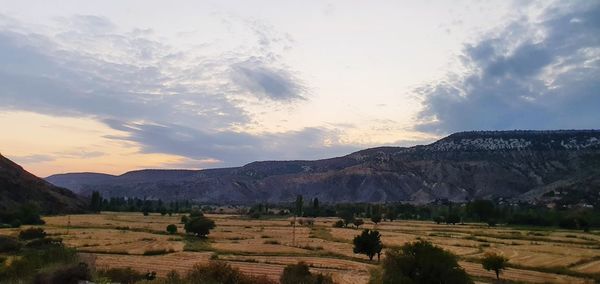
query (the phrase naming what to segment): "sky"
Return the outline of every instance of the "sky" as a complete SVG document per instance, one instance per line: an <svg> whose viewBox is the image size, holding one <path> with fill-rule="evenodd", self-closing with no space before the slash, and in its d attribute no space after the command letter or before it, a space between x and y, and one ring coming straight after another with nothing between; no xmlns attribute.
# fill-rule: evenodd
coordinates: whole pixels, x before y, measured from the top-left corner
<svg viewBox="0 0 600 284"><path fill-rule="evenodd" d="M274 1L6 1L0 1L0 153L40 176L69 172L99 172L115 174L142 168L208 168L238 166L257 160L317 159L344 155L365 148L381 146L410 146L430 143L452 132L478 130L546 129L597 129L600 121L600 1Z"/></svg>

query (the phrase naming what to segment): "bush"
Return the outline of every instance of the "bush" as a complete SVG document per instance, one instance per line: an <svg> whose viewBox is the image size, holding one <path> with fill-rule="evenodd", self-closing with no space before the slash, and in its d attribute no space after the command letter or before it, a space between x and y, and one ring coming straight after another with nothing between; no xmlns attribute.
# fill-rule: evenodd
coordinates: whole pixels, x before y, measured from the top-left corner
<svg viewBox="0 0 600 284"><path fill-rule="evenodd" d="M31 241L28 242L25 246L29 248L43 249L45 248L54 246L55 247L61 247L63 246L62 239L58 238L44 238L40 239L35 239Z"/></svg>
<svg viewBox="0 0 600 284"><path fill-rule="evenodd" d="M199 217L203 217L204 215L199 209L195 209L190 212L190 217L193 218Z"/></svg>
<svg viewBox="0 0 600 284"><path fill-rule="evenodd" d="M340 228L345 227L345 224L343 220L340 220L336 221L333 225L333 227Z"/></svg>
<svg viewBox="0 0 600 284"><path fill-rule="evenodd" d="M381 279L383 283L451 283L455 284L468 283L473 283L462 267L459 266L455 255L425 241L417 241L419 242L409 243L404 245L398 249L394 249L387 251L382 266L382 270Z"/></svg>
<svg viewBox="0 0 600 284"><path fill-rule="evenodd" d="M0 253L4 253L15 252L19 251L21 247L21 243L17 240L13 238L5 236L0 236Z"/></svg>
<svg viewBox="0 0 600 284"><path fill-rule="evenodd" d="M20 220L19 219L15 219L10 223L12 224L10 224L12 228L19 228L22 224Z"/></svg>
<svg viewBox="0 0 600 284"><path fill-rule="evenodd" d="M105 270L100 270L97 272L100 277L104 277L109 279L114 282L125 284L132 284L139 281L146 279L146 275L128 267L129 268L113 268Z"/></svg>
<svg viewBox="0 0 600 284"><path fill-rule="evenodd" d="M31 281L24 281L27 282L31 282L34 274L33 271L39 271L42 267L47 267L53 264L70 264L75 263L77 259L75 250L62 247L50 246L52 247L47 247L42 250L26 250L20 258L16 258L11 261L11 265L0 269L0 279L13 279L23 281L28 279Z"/></svg>
<svg viewBox="0 0 600 284"><path fill-rule="evenodd" d="M19 235L19 239L24 240L28 240L45 238L47 236L46 235L45 231L41 228L28 228L28 229L20 231Z"/></svg>
<svg viewBox="0 0 600 284"><path fill-rule="evenodd" d="M183 215L180 220L182 224L184 224L188 222L189 221L189 217L187 215Z"/></svg>
<svg viewBox="0 0 600 284"><path fill-rule="evenodd" d="M177 233L177 226L173 224L171 224L166 227L166 231L171 234L173 234Z"/></svg>
<svg viewBox="0 0 600 284"><path fill-rule="evenodd" d="M186 283L197 284L211 283L212 284L227 284L231 283L240 284L274 284L276 283L265 277L260 277L250 276L243 274L238 270L223 262L217 261L210 261L209 263L204 265L196 264L188 273L186 277Z"/></svg>
<svg viewBox="0 0 600 284"><path fill-rule="evenodd" d="M297 264L292 264L285 267L282 274L280 278L280 284L297 284L299 283L304 284L326 284L333 283L332 278L328 276L321 274L317 274L315 275L311 273L308 266L304 262L300 262Z"/></svg>
<svg viewBox="0 0 600 284"><path fill-rule="evenodd" d="M85 263L80 263L76 265L64 266L56 268L52 271L46 272L41 272L36 275L34 279L33 283L38 284L52 284L56 283L67 284L76 284L81 282L79 281L84 281L91 280L91 275L90 271Z"/></svg>

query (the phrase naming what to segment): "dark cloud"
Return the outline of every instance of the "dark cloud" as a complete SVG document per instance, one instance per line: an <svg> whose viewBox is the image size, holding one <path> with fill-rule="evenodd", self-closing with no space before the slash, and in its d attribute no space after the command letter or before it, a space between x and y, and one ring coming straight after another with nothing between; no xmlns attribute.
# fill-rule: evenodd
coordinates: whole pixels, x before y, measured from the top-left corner
<svg viewBox="0 0 600 284"><path fill-rule="evenodd" d="M501 32L484 38L477 43L465 47L463 60L469 72L465 77L453 73L448 80L422 87L418 90L424 97L424 108L419 117L421 122L416 129L429 132L442 133L476 129L545 129L568 128L598 128L600 119L600 53L600 5L594 1L584 2L571 2L567 5L548 9L539 21L522 19L508 26Z"/></svg>
<svg viewBox="0 0 600 284"><path fill-rule="evenodd" d="M288 100L303 99L302 95L305 91L303 86L299 84L299 80L286 70L282 69L269 68L265 63L259 60L252 60L232 66L232 79L242 90L274 100L283 101Z"/></svg>

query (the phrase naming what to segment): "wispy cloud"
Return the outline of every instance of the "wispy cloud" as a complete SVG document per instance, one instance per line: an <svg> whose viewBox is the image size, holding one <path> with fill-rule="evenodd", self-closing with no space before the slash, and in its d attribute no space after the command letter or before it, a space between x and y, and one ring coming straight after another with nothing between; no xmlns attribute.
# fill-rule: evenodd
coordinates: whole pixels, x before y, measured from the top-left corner
<svg viewBox="0 0 600 284"><path fill-rule="evenodd" d="M474 129L514 129L597 128L600 115L598 108L600 104L600 70L600 5L595 1L585 2L570 2L549 8L539 17L524 17L500 30L486 36L478 42L465 47L463 60L467 70L467 74L452 74L445 80L422 87L418 90L423 96L423 110L420 114L417 129L428 132L443 133Z"/></svg>

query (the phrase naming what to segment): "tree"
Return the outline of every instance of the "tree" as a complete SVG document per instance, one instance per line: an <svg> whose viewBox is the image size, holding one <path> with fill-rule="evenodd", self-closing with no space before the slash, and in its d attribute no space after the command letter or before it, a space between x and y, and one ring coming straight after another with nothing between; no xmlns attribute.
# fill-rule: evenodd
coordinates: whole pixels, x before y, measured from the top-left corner
<svg viewBox="0 0 600 284"><path fill-rule="evenodd" d="M101 211L102 207L102 198L99 192L97 191L93 191L91 197L90 206L90 210L97 213Z"/></svg>
<svg viewBox="0 0 600 284"><path fill-rule="evenodd" d="M357 236L353 239L354 249L353 248L354 253L359 253L367 255L369 258L371 261L376 253L379 259L380 254L383 247L381 240L381 236L378 231L374 230L365 229L361 234Z"/></svg>
<svg viewBox="0 0 600 284"><path fill-rule="evenodd" d="M389 207L386 212L385 217L387 219L388 219L393 222L397 217L397 212L394 207Z"/></svg>
<svg viewBox="0 0 600 284"><path fill-rule="evenodd" d="M493 218L496 212L494 203L489 200L475 200L475 201L468 203L466 207L466 211L468 216L475 219L479 221L487 222L491 218Z"/></svg>
<svg viewBox="0 0 600 284"><path fill-rule="evenodd" d="M357 219L359 218L353 220L353 224L355 225L357 229L360 228L358 227L364 224L364 223L363 219Z"/></svg>
<svg viewBox="0 0 600 284"><path fill-rule="evenodd" d="M303 213L303 196L298 194L295 203L295 215L301 217Z"/></svg>
<svg viewBox="0 0 600 284"><path fill-rule="evenodd" d="M445 220L447 224L451 224L454 225L460 222L460 217L457 213L453 212L450 212Z"/></svg>
<svg viewBox="0 0 600 284"><path fill-rule="evenodd" d="M205 237L209 234L211 230L215 228L215 222L203 216L201 217L196 217L191 219L184 225L184 229L185 229L187 233L191 233L199 237Z"/></svg>
<svg viewBox="0 0 600 284"><path fill-rule="evenodd" d="M177 231L177 226L175 224L171 224L166 227L166 231L171 234L175 234Z"/></svg>
<svg viewBox="0 0 600 284"><path fill-rule="evenodd" d="M502 270L506 269L507 264L508 262L508 258L504 257L504 256L493 253L487 252L484 256L482 263L483 268L489 271L494 271L498 280L500 279L499 276L502 271Z"/></svg>
<svg viewBox="0 0 600 284"><path fill-rule="evenodd" d="M455 255L426 241L419 241L406 244L399 248L388 250L382 264L382 269L381 282L385 284L398 283L438 283L442 284L446 283L467 284L473 283L463 268L459 266Z"/></svg>
<svg viewBox="0 0 600 284"><path fill-rule="evenodd" d="M375 224L377 225L382 219L381 214L375 214L371 217L371 221Z"/></svg>
<svg viewBox="0 0 600 284"><path fill-rule="evenodd" d="M355 219L354 217L354 213L350 210L346 209L347 210L343 210L338 213L338 217L339 217L343 220L345 228L346 227L348 226L348 224L353 223Z"/></svg>

